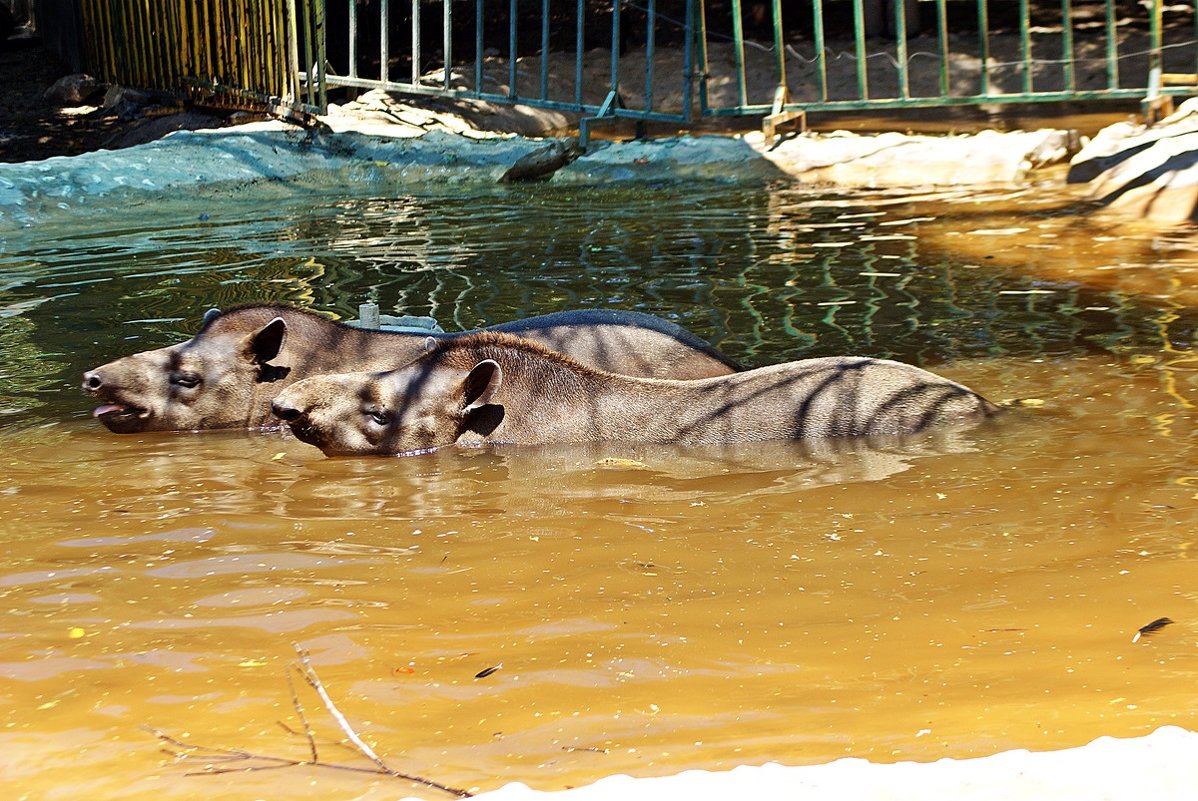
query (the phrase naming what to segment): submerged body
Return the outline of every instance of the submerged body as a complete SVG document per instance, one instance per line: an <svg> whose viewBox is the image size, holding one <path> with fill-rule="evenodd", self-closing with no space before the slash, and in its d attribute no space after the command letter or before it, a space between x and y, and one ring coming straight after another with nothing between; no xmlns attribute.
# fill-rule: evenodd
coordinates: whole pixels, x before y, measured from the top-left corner
<svg viewBox="0 0 1198 801"><path fill-rule="evenodd" d="M103 403L93 413L111 430L121 434L147 431L249 428L278 425L270 410L272 400L289 384L316 374L399 369L424 353L425 334L356 329L297 308L282 306L258 306L207 315L200 333L183 343L122 358L83 374L83 388ZM583 310L554 313L498 325L486 330L501 331L529 339L598 369L638 376L688 378L729 374L741 369L700 338L677 325L646 314L625 311ZM439 339L452 340L475 332L439 335Z"/></svg>
<svg viewBox="0 0 1198 801"><path fill-rule="evenodd" d="M975 424L996 412L997 407L970 389L922 369L893 361L860 357L829 357L787 363L720 377L691 380L641 379L594 370L536 345L504 334L485 333L450 341L427 340L427 354L396 371L319 376L296 383L277 398L273 410L300 439L331 455L403 453L451 444L536 444L623 441L700 445L784 439L915 434L938 426Z"/></svg>

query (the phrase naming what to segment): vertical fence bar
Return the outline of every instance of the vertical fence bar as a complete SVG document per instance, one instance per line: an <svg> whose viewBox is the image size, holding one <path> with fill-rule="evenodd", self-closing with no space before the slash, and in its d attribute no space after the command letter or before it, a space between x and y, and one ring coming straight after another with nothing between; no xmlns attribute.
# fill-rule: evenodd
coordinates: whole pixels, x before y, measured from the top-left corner
<svg viewBox="0 0 1198 801"><path fill-rule="evenodd" d="M693 117L693 46L694 24L694 4L693 0L687 0L685 4L683 56L683 117L685 122L690 123Z"/></svg>
<svg viewBox="0 0 1198 801"><path fill-rule="evenodd" d="M310 4L312 0L300 0L304 10L304 34L303 38L304 48L304 71L306 75L305 86L305 97L308 105L317 105L316 88L314 84L313 10Z"/></svg>
<svg viewBox="0 0 1198 801"><path fill-rule="evenodd" d="M734 56L737 82L738 106L744 107L747 103L747 93L744 54L743 26L741 0L732 0L732 20L734 44Z"/></svg>
<svg viewBox="0 0 1198 801"><path fill-rule="evenodd" d="M1158 93L1161 85L1162 59L1162 5L1161 0L1152 0L1150 9L1149 32L1150 39L1149 46L1149 68L1148 87L1149 95Z"/></svg>
<svg viewBox="0 0 1198 801"><path fill-rule="evenodd" d="M348 5L348 49L349 59L348 74L350 78L358 78L357 65L357 3L353 0L344 0ZM335 2L342 2L343 0L333 0Z"/></svg>
<svg viewBox="0 0 1198 801"><path fill-rule="evenodd" d="M864 100L868 99L867 59L865 33L865 24L862 0L853 0L853 9L855 48L857 75L858 95L859 99Z"/></svg>
<svg viewBox="0 0 1198 801"><path fill-rule="evenodd" d="M1116 89L1119 84L1118 46L1117 35L1117 24L1115 4L1116 0L1106 0L1106 26L1107 48L1106 63L1107 73L1107 83L1108 89ZM1195 14L1196 20L1198 22L1198 14Z"/></svg>
<svg viewBox="0 0 1198 801"><path fill-rule="evenodd" d="M287 29L288 43L287 50L290 67L290 102L299 103L301 99L301 93L299 85L299 51L298 26L296 0L286 0L287 4L288 30Z"/></svg>
<svg viewBox="0 0 1198 801"><path fill-rule="evenodd" d="M775 54L775 69L777 80L777 86L787 90L787 84L784 42L782 23L782 13L781 0L773 0L772 7L773 33L773 43Z"/></svg>
<svg viewBox="0 0 1198 801"><path fill-rule="evenodd" d="M389 82L389 0L380 0L380 80L384 83Z"/></svg>
<svg viewBox="0 0 1198 801"><path fill-rule="evenodd" d="M821 101L825 102L829 99L828 90L826 52L823 13L823 0L813 0L813 29L817 66L819 88Z"/></svg>
<svg viewBox="0 0 1198 801"><path fill-rule="evenodd" d="M574 94L575 104L581 106L583 99L582 89L583 83L584 24L585 14L585 0L577 0L576 11L575 52L575 90Z"/></svg>
<svg viewBox="0 0 1198 801"><path fill-rule="evenodd" d="M517 0L510 0L509 11L509 89L508 96L513 99L517 97L517 27L518 9Z"/></svg>
<svg viewBox="0 0 1198 801"><path fill-rule="evenodd" d="M421 77L421 15L420 0L411 0L411 63L410 80L413 85L419 85Z"/></svg>
<svg viewBox="0 0 1198 801"><path fill-rule="evenodd" d="M540 74L540 97L543 101L548 99L549 53L549 0L542 0L541 21L541 51Z"/></svg>
<svg viewBox="0 0 1198 801"><path fill-rule="evenodd" d="M1031 45L1029 23L1029 0L1019 0L1020 26L1020 49L1022 68L1022 87L1025 94L1031 93L1033 89L1033 79L1031 57Z"/></svg>
<svg viewBox="0 0 1198 801"><path fill-rule="evenodd" d="M647 29L646 38L644 102L644 107L646 111L652 110L652 89L654 68L653 67L655 44L656 10L656 0L647 0Z"/></svg>
<svg viewBox="0 0 1198 801"><path fill-rule="evenodd" d="M1076 91L1074 68L1074 51L1071 0L1062 0L1062 53L1064 77L1064 83L1069 91Z"/></svg>
<svg viewBox="0 0 1198 801"><path fill-rule="evenodd" d="M610 92L618 92L619 80L620 33L621 17L621 0L612 0L612 16L610 62Z"/></svg>
<svg viewBox="0 0 1198 801"><path fill-rule="evenodd" d="M989 96L990 92L989 67L990 54L988 8L987 0L977 0L977 6L979 41L980 70L979 75L979 94Z"/></svg>
<svg viewBox="0 0 1198 801"><path fill-rule="evenodd" d="M196 77L203 78L209 74L208 61L208 54L206 46L204 31L207 24L206 17L203 12L203 7L201 3L192 4L184 3L184 9L189 9L188 14L191 27L192 49L194 60L192 67L192 72Z"/></svg>
<svg viewBox="0 0 1198 801"><path fill-rule="evenodd" d="M475 7L475 91L480 94L483 90L484 31L484 23L483 0L476 0Z"/></svg>
<svg viewBox="0 0 1198 801"><path fill-rule="evenodd" d="M937 25L939 50L939 81L940 97L949 97L950 85L950 67L949 36L947 26L946 0L936 0ZM897 0L901 4L903 0Z"/></svg>
<svg viewBox="0 0 1198 801"><path fill-rule="evenodd" d="M318 73L316 110L321 114L327 113L328 99L327 95L326 42L326 21L324 0L313 0L314 6L314 23L315 45Z"/></svg>
<svg viewBox="0 0 1198 801"><path fill-rule="evenodd" d="M698 66L700 115L706 115L709 109L708 78L708 68L709 62L708 57L705 0L698 0L698 29L696 30Z"/></svg>
<svg viewBox="0 0 1198 801"><path fill-rule="evenodd" d="M451 0L443 0L443 13L442 17L443 33L443 60L444 64L443 77L443 88L448 91L451 86L451 70L453 53L452 40L452 11Z"/></svg>
<svg viewBox="0 0 1198 801"><path fill-rule="evenodd" d="M899 95L903 100L910 97L906 14L906 4L903 0L899 0L894 5L895 15L896 58L897 66Z"/></svg>

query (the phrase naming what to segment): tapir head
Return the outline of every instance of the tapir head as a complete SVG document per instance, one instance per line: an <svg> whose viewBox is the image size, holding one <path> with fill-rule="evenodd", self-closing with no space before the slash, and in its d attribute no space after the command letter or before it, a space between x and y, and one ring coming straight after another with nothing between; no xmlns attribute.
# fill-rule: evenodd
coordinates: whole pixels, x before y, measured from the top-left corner
<svg viewBox="0 0 1198 801"><path fill-rule="evenodd" d="M279 355L286 341L287 324L280 316L249 326L243 316L229 325L216 309L206 314L204 326L196 336L183 343L122 358L83 374L82 388L103 403L92 414L115 433L245 427L260 423L261 412L255 412L257 385L286 376L287 368L266 364Z"/></svg>
<svg viewBox="0 0 1198 801"><path fill-rule="evenodd" d="M321 449L327 455L401 454L424 451L455 442L474 413L492 402L504 379L500 365L491 359L483 360L468 370L423 359L395 371L318 375L298 381L284 390L272 403L272 413L288 424L298 439Z"/></svg>

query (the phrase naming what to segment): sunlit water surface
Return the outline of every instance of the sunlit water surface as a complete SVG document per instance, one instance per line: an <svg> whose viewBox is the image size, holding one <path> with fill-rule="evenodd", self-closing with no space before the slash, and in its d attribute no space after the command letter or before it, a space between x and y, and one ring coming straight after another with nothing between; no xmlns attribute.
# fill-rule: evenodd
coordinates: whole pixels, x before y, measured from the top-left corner
<svg viewBox="0 0 1198 801"><path fill-rule="evenodd" d="M310 755L293 691L313 729L321 761L366 767L310 688L288 670L301 646L353 728L391 767L458 787L490 789L512 779L553 790L621 771L644 776L772 761L804 765L852 755L880 761L978 756L1010 748L1052 749L1196 722L1198 640L1195 314L1188 239L1077 221L1049 191L920 197L672 188L563 190L542 188L396 198L194 199L44 226L8 241L0 261L0 525L4 550L0 562L0 773L19 798L391 798L414 789L400 779L306 767L201 775L205 767L246 768L215 749L178 762L151 729L182 743L302 760ZM615 446L446 451L410 459L332 459L277 432L114 436L90 419L78 374L115 356L183 339L210 305L282 300L349 317L362 299L464 328L571 307L634 308L677 320L751 366L813 355L855 353L916 361L997 398L1043 401L971 434L877 448L773 444L724 449ZM1175 623L1133 643L1137 628L1166 615Z"/></svg>

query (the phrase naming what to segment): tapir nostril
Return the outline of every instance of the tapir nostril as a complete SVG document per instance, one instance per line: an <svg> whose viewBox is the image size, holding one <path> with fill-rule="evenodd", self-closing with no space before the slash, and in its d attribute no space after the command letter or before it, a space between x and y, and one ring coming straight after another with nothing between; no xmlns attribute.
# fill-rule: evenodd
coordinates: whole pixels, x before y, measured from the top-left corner
<svg viewBox="0 0 1198 801"><path fill-rule="evenodd" d="M94 390L99 389L102 385L102 379L98 373L89 373L84 375L84 385L86 389Z"/></svg>
<svg viewBox="0 0 1198 801"><path fill-rule="evenodd" d="M298 419L301 415L300 410L292 406L276 401L271 404L272 413L280 419L286 422L292 422Z"/></svg>

